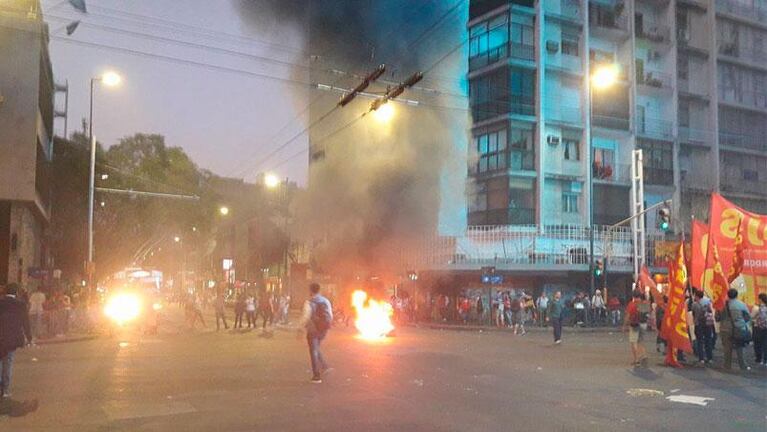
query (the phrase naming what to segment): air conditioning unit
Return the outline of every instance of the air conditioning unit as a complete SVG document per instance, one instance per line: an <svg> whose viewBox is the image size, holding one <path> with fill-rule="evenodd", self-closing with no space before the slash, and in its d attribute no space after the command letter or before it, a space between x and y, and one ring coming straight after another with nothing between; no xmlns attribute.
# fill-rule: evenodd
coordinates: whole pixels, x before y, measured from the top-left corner
<svg viewBox="0 0 767 432"><path fill-rule="evenodd" d="M546 43L546 50L550 53L555 53L559 51L559 42L550 40L549 39Z"/></svg>
<svg viewBox="0 0 767 432"><path fill-rule="evenodd" d="M547 143L550 145L554 146L559 145L561 139L559 136L553 135L548 135L547 138Z"/></svg>

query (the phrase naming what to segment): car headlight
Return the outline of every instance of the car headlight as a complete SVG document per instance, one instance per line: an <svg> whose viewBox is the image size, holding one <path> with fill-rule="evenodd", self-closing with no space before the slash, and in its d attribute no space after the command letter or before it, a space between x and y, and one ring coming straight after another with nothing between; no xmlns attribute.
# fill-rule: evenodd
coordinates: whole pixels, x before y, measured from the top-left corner
<svg viewBox="0 0 767 432"><path fill-rule="evenodd" d="M136 294L119 294L110 298L107 302L104 309L105 315L120 324L136 319L141 314L141 300Z"/></svg>

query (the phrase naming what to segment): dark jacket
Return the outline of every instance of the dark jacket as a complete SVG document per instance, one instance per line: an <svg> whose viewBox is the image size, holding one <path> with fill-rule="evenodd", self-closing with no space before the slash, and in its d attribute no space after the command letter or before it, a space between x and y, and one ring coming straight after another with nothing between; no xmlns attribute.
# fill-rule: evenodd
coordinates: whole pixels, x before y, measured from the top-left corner
<svg viewBox="0 0 767 432"><path fill-rule="evenodd" d="M0 299L0 357L4 357L8 353L16 349L24 346L27 340L31 342L32 338L30 328L29 320L25 303L11 296L5 296Z"/></svg>

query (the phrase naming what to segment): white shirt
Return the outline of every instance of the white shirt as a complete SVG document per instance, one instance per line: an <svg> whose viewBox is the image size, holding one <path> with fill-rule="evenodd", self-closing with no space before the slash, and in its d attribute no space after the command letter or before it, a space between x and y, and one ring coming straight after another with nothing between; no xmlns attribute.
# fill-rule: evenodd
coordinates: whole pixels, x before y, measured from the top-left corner
<svg viewBox="0 0 767 432"><path fill-rule="evenodd" d="M40 291L35 291L30 297L29 301L30 307L29 312L32 314L36 314L43 313L43 305L46 299L46 297L44 293Z"/></svg>

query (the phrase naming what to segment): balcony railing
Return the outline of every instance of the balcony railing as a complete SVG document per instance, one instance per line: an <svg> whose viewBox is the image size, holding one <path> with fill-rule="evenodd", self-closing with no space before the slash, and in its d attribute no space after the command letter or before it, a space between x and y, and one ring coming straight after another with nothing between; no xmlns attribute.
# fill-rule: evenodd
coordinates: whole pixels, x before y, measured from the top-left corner
<svg viewBox="0 0 767 432"><path fill-rule="evenodd" d="M767 93L763 92L746 91L730 92L724 91L720 86L720 102L726 102L763 109L767 109Z"/></svg>
<svg viewBox="0 0 767 432"><path fill-rule="evenodd" d="M671 139L673 136L673 122L664 120L647 118L637 115L637 121L636 128L637 134L646 137L660 139Z"/></svg>
<svg viewBox="0 0 767 432"><path fill-rule="evenodd" d="M581 8L578 0L546 0L544 6L546 14L558 18L573 21L579 21L582 19L581 12Z"/></svg>
<svg viewBox="0 0 767 432"><path fill-rule="evenodd" d="M759 0L753 0L747 1L739 0L716 0L716 8L717 12L725 13L739 16L748 19L761 22L767 21L767 7L763 5L759 5Z"/></svg>
<svg viewBox="0 0 767 432"><path fill-rule="evenodd" d="M767 137L761 137L756 135L736 134L734 133L720 132L719 135L720 144L723 145L753 150L762 151L767 150Z"/></svg>
<svg viewBox="0 0 767 432"><path fill-rule="evenodd" d="M481 53L469 59L469 70L475 70L508 58L530 61L534 61L535 57L535 46L531 44L524 44L513 42L509 42Z"/></svg>
<svg viewBox="0 0 767 432"><path fill-rule="evenodd" d="M680 126L678 130L678 134L680 142L685 143L689 143L703 145L710 145L712 143L714 135L712 131L704 129L687 127L685 126Z"/></svg>
<svg viewBox="0 0 767 432"><path fill-rule="evenodd" d="M517 266L534 270L547 266L579 267L585 269L589 262L589 229L583 226L565 225L502 224L477 226L470 223L465 233L459 236L428 236L399 247L400 267L411 269L458 266L479 269L486 265L494 265L500 270L505 266ZM606 246L610 252L610 268L630 271L633 264L632 235L629 227L618 227L609 234L606 226L596 224L594 232L594 253L599 258L605 256ZM654 251L656 242L663 240L662 236L654 233L648 233L646 243L648 254L645 262L652 267L656 265ZM613 223L625 218L626 214L595 213L595 220L602 220ZM505 209L498 212L504 216ZM473 212L469 216L471 221Z"/></svg>
<svg viewBox="0 0 767 432"><path fill-rule="evenodd" d="M697 79L692 80L679 78L678 77L677 82L678 87L681 92L693 94L703 96L708 96L708 92L707 83L703 80Z"/></svg>
<svg viewBox="0 0 767 432"><path fill-rule="evenodd" d="M642 75L637 70L637 83L646 87L671 89L672 85L672 77L668 74L660 72L654 71L645 71Z"/></svg>
<svg viewBox="0 0 767 432"><path fill-rule="evenodd" d="M603 6L597 6L590 2L589 20L589 24L593 27L616 31L628 32L628 20L625 14L618 13L614 10L617 6L610 8Z"/></svg>
<svg viewBox="0 0 767 432"><path fill-rule="evenodd" d="M593 126L605 128L609 129L628 130L629 128L629 119L623 117L606 115L598 114L592 114L592 122Z"/></svg>
<svg viewBox="0 0 767 432"><path fill-rule="evenodd" d="M659 168L645 165L644 168L644 179L645 183L655 185L660 185L669 186L674 184L673 173L672 169Z"/></svg>
<svg viewBox="0 0 767 432"><path fill-rule="evenodd" d="M667 26L659 25L646 25L641 28L636 29L637 35L638 38L648 40L652 42L661 43L670 41L670 30Z"/></svg>
<svg viewBox="0 0 767 432"><path fill-rule="evenodd" d="M592 166L592 175L594 180L602 182L620 184L626 184L630 182L631 174L630 165L626 164L604 164L595 162Z"/></svg>
<svg viewBox="0 0 767 432"><path fill-rule="evenodd" d="M511 159L510 164L510 168L514 171L535 171L535 154L534 150L524 150L511 148L510 153Z"/></svg>
<svg viewBox="0 0 767 432"><path fill-rule="evenodd" d="M582 124L581 107L573 106L565 106L557 104L554 100L547 101L547 107L545 111L545 116L547 121L552 121L576 124Z"/></svg>

